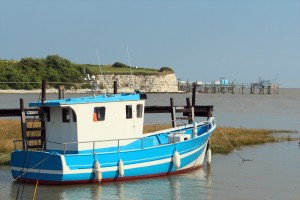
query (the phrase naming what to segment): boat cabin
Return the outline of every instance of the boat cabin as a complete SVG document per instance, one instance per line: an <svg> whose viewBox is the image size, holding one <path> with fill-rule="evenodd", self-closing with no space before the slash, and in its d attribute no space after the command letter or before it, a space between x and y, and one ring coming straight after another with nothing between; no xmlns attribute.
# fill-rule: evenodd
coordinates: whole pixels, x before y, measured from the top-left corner
<svg viewBox="0 0 300 200"><path fill-rule="evenodd" d="M30 107L40 107L45 111L46 121L45 119L46 135L46 151L53 151L71 153L79 153L90 152L103 147L116 147L128 144L135 138L141 138L143 133L144 115L145 99L147 98L145 94L115 94L111 95L103 95L75 98L71 98L34 103L29 104Z"/></svg>

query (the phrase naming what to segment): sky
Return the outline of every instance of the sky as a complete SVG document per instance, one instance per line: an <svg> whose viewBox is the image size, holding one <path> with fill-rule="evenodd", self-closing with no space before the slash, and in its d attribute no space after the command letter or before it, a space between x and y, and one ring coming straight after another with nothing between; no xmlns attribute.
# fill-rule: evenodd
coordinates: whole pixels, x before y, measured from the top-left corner
<svg viewBox="0 0 300 200"><path fill-rule="evenodd" d="M18 60L25 57L42 58L53 54L61 56L73 62L83 64L98 64L96 49L100 52L100 64L112 64L118 61L129 65L127 47L132 66L137 66L154 68L171 67L175 72L177 78L182 80L211 82L223 77L236 83L248 83L257 82L259 78L272 81L285 88L300 88L300 0L135 0L29 0L25 1L17 0L0 0L0 59L13 59Z"/></svg>

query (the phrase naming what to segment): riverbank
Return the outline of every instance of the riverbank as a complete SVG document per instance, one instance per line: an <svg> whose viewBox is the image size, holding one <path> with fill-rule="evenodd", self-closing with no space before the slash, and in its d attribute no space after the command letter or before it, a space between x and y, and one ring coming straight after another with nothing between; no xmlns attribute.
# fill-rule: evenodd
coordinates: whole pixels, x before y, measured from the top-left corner
<svg viewBox="0 0 300 200"><path fill-rule="evenodd" d="M218 127L215 131L210 140L211 142L211 149L213 153L229 153L233 151L233 149L229 142L233 145L236 150L244 146L254 145L273 142L288 141L295 140L299 140L299 138L294 136L296 131L288 130L277 130L255 129L242 128L222 127ZM19 120L0 120L0 158L4 156L0 161L2 163L9 164L10 158L9 153L14 150L14 145L13 141L21 139L21 128ZM149 126L149 125L144 127L144 131L145 133L170 127L171 125L167 124L161 125L157 126L153 125ZM21 149L21 146L17 146L17 148ZM228 141L224 138L227 137ZM39 124L34 124L37 126Z"/></svg>

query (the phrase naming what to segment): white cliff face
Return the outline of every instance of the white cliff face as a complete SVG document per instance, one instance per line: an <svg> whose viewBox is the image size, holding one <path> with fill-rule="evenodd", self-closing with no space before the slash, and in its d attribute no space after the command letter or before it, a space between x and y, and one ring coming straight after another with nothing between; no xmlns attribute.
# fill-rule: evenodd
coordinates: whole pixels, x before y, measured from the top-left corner
<svg viewBox="0 0 300 200"><path fill-rule="evenodd" d="M97 78L98 82L101 86L101 88L105 88L106 92L111 93L113 92L113 82L117 80L118 86L118 92L131 92L137 89L142 92L178 92L178 85L177 80L175 74L157 75L132 75L134 76L128 75L116 75L110 74L112 75L103 75L103 78L99 75Z"/></svg>
<svg viewBox="0 0 300 200"><path fill-rule="evenodd" d="M97 92L106 93L113 93L113 84L116 80L118 84L118 93L125 93L132 92L137 89L141 92L163 92L167 93L178 92L178 83L175 74L157 75L116 75L110 74L112 75L103 75L103 78L99 75L97 78L97 82L100 87L100 91ZM3 93L39 93L41 92L40 88L35 90L0 90L0 94ZM70 90L66 90L66 93L91 93L91 89L74 89L74 88ZM58 90L54 88L47 88L47 93L58 93Z"/></svg>

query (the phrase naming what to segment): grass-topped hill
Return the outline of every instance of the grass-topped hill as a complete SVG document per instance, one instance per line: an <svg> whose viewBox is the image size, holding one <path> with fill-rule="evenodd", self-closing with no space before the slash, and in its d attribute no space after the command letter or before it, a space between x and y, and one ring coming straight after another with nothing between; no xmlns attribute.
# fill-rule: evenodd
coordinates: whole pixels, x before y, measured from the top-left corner
<svg viewBox="0 0 300 200"><path fill-rule="evenodd" d="M172 69L168 67L162 67L159 69L155 69L139 67L134 67L130 68L128 65L118 62L117 62L112 65L101 65L101 67L97 65L83 64L77 64L57 55L50 55L45 58L23 58L19 61L13 60L0 60L0 89L28 89L28 90L40 88L42 80L46 80L47 82L62 83L84 83L84 78L87 74L92 75L104 74L123 74L144 75L158 75L174 73Z"/></svg>
<svg viewBox="0 0 300 200"><path fill-rule="evenodd" d="M136 67L131 67L125 64L118 62L117 62L112 65L101 65L101 69L100 66L98 65L83 65L90 71L87 73L95 74L99 74L101 70L103 74L131 74L131 72L135 75L158 75L174 73L174 72L171 68L167 67L161 67L160 69L146 68L140 67L134 66Z"/></svg>

